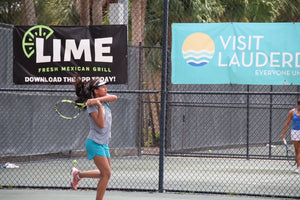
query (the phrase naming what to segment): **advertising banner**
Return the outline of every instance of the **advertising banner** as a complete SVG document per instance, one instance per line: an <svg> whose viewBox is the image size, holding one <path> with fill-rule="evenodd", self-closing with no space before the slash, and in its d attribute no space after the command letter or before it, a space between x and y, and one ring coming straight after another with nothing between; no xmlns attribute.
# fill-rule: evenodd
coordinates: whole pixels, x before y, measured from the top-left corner
<svg viewBox="0 0 300 200"><path fill-rule="evenodd" d="M300 85L300 23L205 23L185 24L172 24L172 84L243 84L266 85Z"/></svg>
<svg viewBox="0 0 300 200"><path fill-rule="evenodd" d="M13 48L14 55L13 74L13 80L15 84L68 84L74 80L75 73L78 73L86 81L96 78L100 78L112 84L127 84L127 27L123 25L84 26L50 26L38 25L36 26L15 26L13 32L13 39L14 43Z"/></svg>

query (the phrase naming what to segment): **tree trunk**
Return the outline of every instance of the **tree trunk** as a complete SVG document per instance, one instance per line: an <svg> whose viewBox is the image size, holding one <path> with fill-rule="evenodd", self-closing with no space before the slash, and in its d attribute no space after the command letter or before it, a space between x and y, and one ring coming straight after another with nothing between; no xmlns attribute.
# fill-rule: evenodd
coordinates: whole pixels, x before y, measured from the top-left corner
<svg viewBox="0 0 300 200"><path fill-rule="evenodd" d="M90 24L90 1L88 0L78 0L77 3L77 7L78 7L77 9L79 13L80 17L80 25L85 26L91 25Z"/></svg>
<svg viewBox="0 0 300 200"><path fill-rule="evenodd" d="M144 43L144 34L145 18L146 10L147 0L131 0L132 6L132 44L138 46L140 41L141 42Z"/></svg>
<svg viewBox="0 0 300 200"><path fill-rule="evenodd" d="M93 0L92 9L92 17L93 25L102 25L103 21L103 8L107 1L108 0Z"/></svg>
<svg viewBox="0 0 300 200"><path fill-rule="evenodd" d="M37 23L36 14L35 10L34 1L32 0L22 0L22 13L23 21L23 25L36 25Z"/></svg>
<svg viewBox="0 0 300 200"><path fill-rule="evenodd" d="M156 134L160 132L160 107L158 102L160 102L160 95L158 94L152 94L150 98L150 101L152 102L156 102L156 103L151 104L151 108L150 112L152 113L152 117L154 118L153 123L153 130L154 130L152 134L153 138L157 139L156 138ZM161 73L155 74L153 73L155 72L150 72L147 82L150 86L150 88L148 89L155 90L160 90L161 77ZM159 141L153 139L153 146L159 146Z"/></svg>

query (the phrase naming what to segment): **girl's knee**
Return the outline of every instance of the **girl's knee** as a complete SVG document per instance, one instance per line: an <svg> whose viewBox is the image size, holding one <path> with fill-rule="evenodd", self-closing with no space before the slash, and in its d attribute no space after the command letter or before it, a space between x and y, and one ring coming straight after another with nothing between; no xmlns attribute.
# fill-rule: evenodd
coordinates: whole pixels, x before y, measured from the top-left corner
<svg viewBox="0 0 300 200"><path fill-rule="evenodd" d="M110 179L111 175L111 171L109 169L109 171L105 173L105 177L108 179Z"/></svg>
<svg viewBox="0 0 300 200"><path fill-rule="evenodd" d="M111 176L111 172L112 171L109 170L101 172L101 177L100 178L104 179L108 179L109 180Z"/></svg>

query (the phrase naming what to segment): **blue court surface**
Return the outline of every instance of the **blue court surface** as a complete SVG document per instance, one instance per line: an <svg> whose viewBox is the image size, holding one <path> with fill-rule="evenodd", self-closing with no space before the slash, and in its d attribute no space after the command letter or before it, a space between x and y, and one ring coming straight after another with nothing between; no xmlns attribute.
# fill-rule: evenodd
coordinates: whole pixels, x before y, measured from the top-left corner
<svg viewBox="0 0 300 200"><path fill-rule="evenodd" d="M106 200L265 200L278 199L280 198L262 197L245 196L229 195L224 195L202 194L166 193L162 193L136 192L113 191L107 191L104 198ZM72 190L49 190L27 189L0 189L0 200L94 200L96 196L96 191L90 190L80 190L76 191Z"/></svg>

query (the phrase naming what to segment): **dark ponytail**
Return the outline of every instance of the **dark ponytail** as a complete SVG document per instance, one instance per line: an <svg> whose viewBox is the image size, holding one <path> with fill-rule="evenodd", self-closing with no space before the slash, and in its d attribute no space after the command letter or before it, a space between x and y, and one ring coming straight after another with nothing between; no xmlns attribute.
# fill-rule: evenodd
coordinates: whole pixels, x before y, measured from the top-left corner
<svg viewBox="0 0 300 200"><path fill-rule="evenodd" d="M96 80L91 80L87 82L83 82L82 79L78 73L76 73L75 82L73 83L75 87L75 91L77 98L75 101L77 103L84 103L89 99L93 98L93 93L92 89L93 85Z"/></svg>

